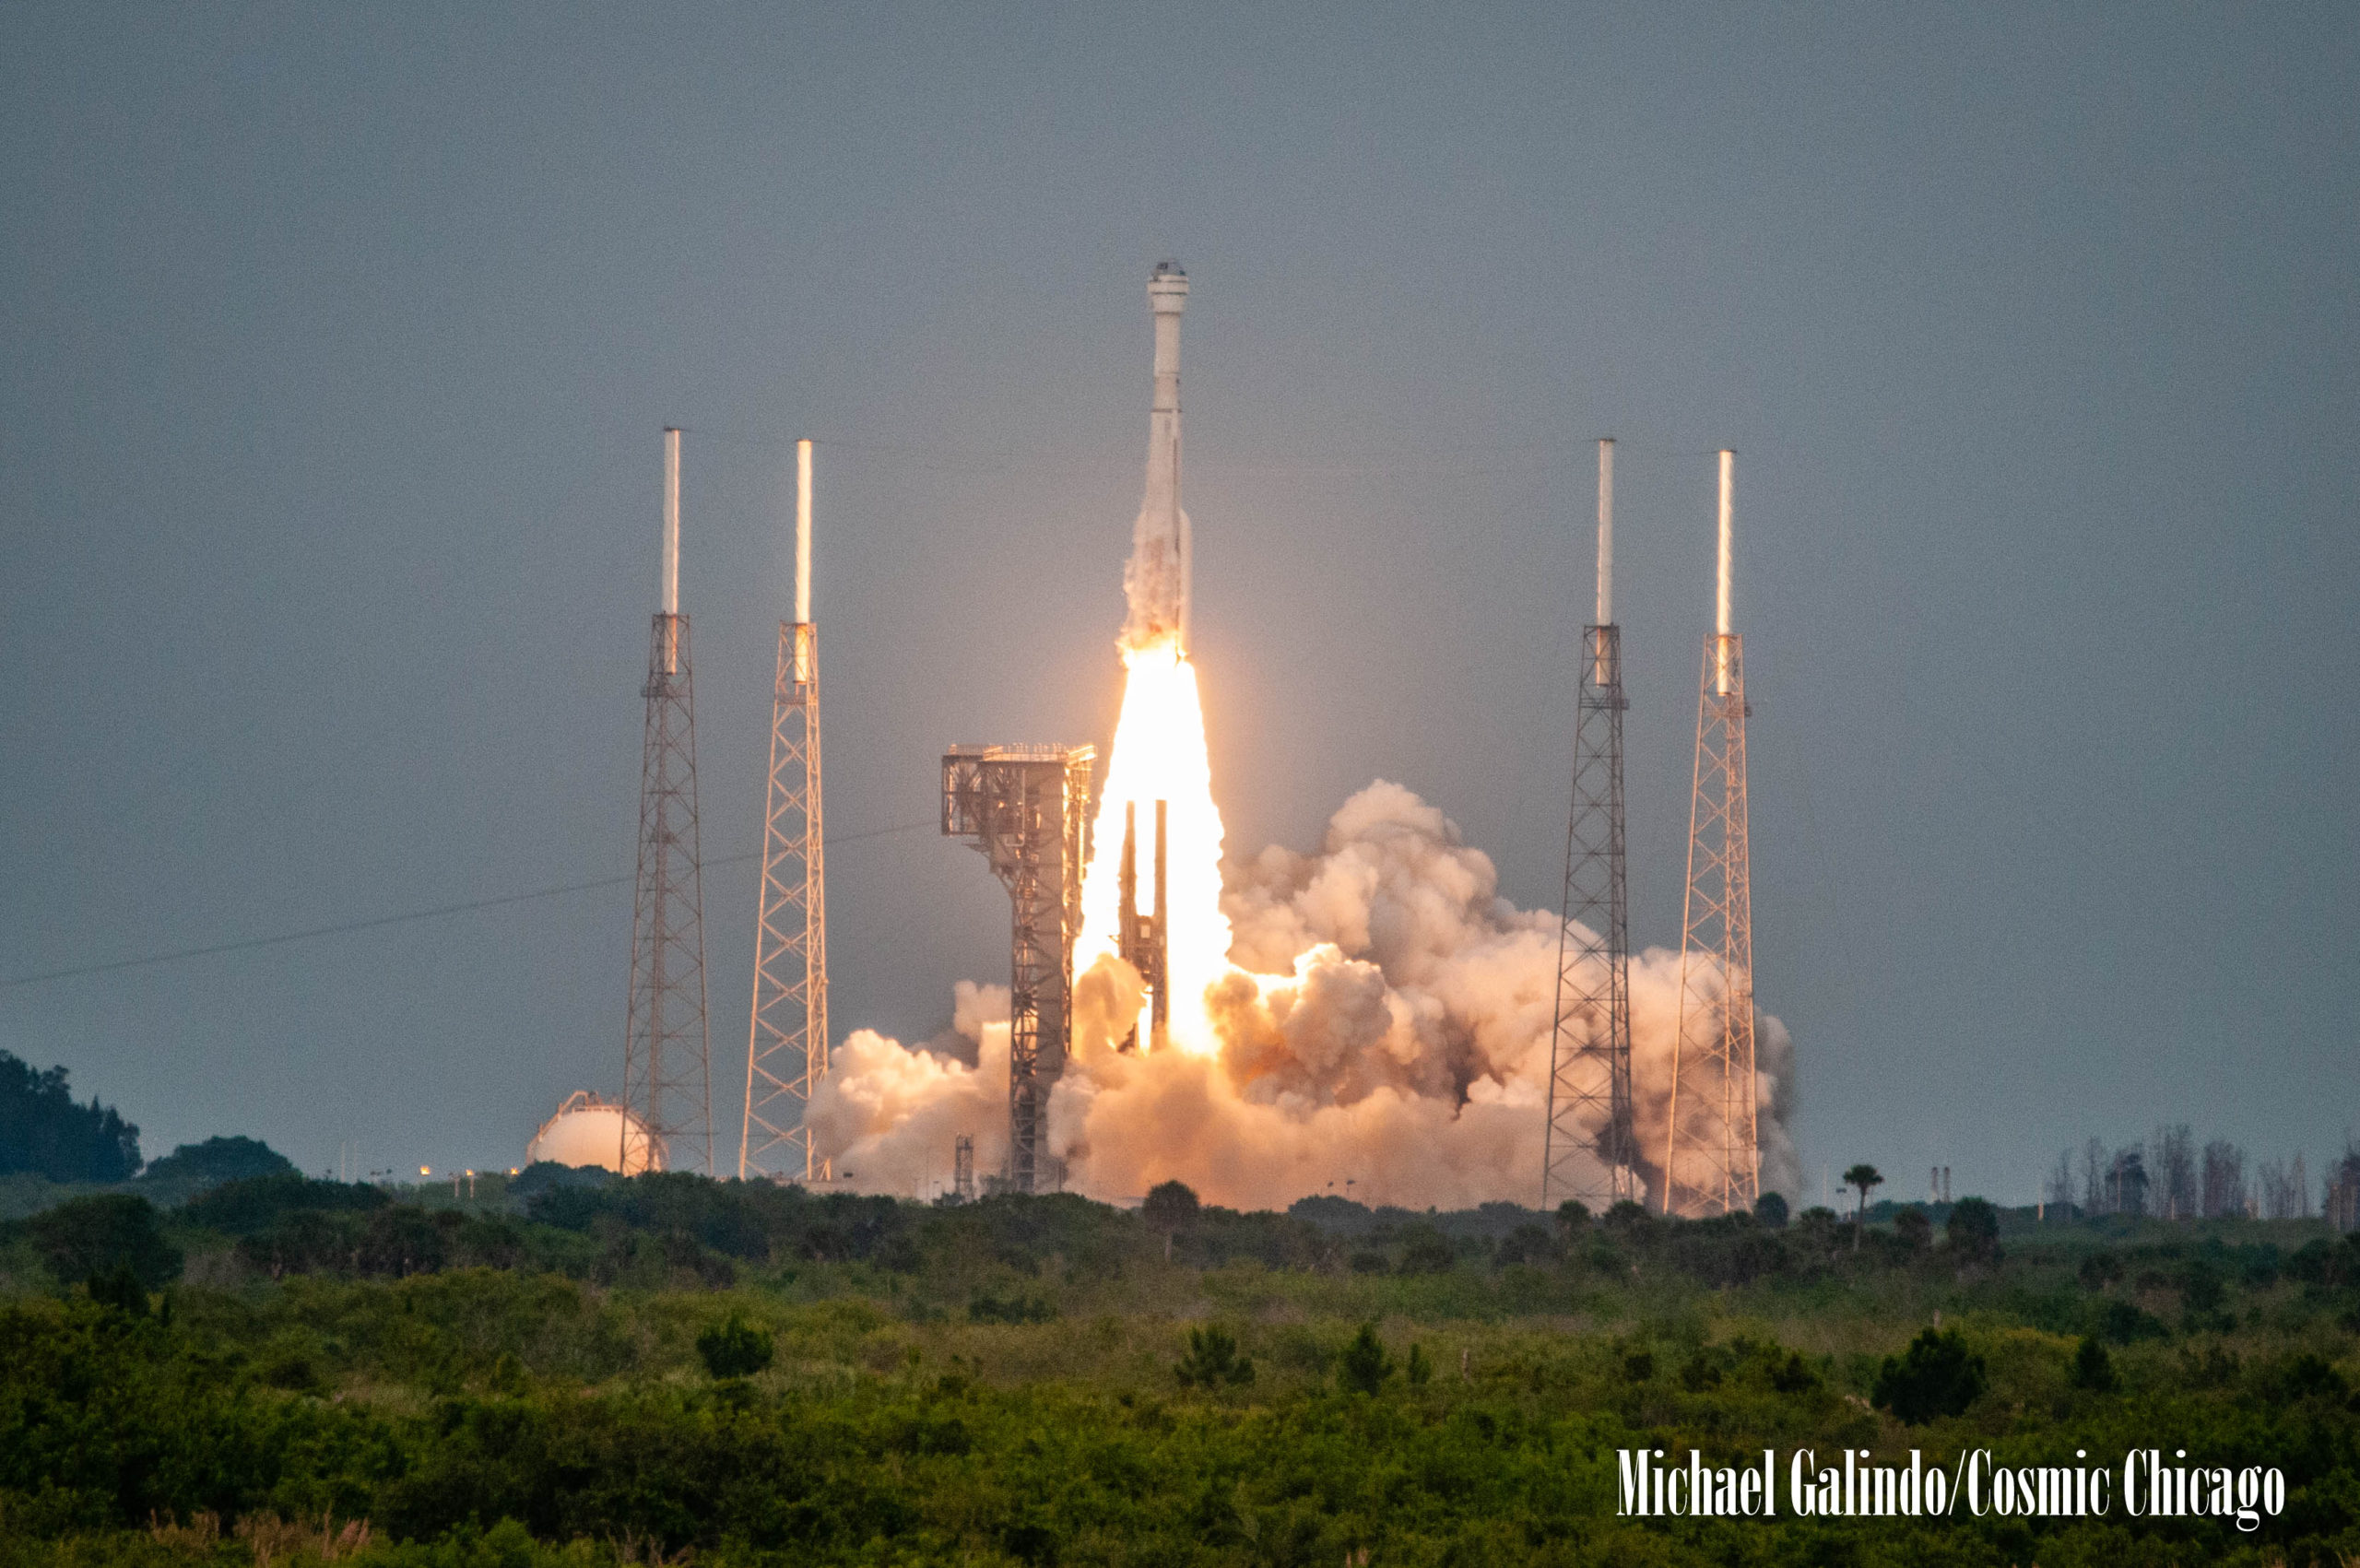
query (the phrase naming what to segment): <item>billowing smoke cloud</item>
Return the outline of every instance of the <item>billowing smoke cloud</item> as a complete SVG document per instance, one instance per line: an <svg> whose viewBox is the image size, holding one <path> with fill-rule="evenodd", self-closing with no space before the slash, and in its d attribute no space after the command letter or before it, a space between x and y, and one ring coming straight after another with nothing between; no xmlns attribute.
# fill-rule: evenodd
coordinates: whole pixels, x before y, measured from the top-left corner
<svg viewBox="0 0 2360 1568"><path fill-rule="evenodd" d="M1330 1189L1370 1203L1463 1208L1487 1200L1538 1201L1558 949L1554 915L1517 910L1498 896L1496 868L1438 810L1400 786L1379 781L1353 796L1332 817L1322 850L1305 856L1278 847L1227 869L1223 908L1233 926L1232 968L1205 996L1219 1053L1115 1051L1113 1020L1136 1016L1137 977L1116 960L1103 960L1078 985L1076 1050L1049 1105L1050 1147L1067 1164L1068 1187L1104 1198L1136 1197L1160 1180L1180 1178L1213 1203L1263 1208ZM975 1138L978 1170L995 1169L1006 1152L1007 992L961 984L953 1033L912 1050L864 1030L846 1042L811 1110L816 1139L864 1189L914 1192L944 1179L955 1134ZM1631 959L1634 1097L1643 1177L1658 1195L1680 984L1679 954L1652 949ZM1798 1194L1800 1173L1786 1124L1792 1099L1792 1043L1777 1020L1757 1014L1757 1067L1764 1186Z"/></svg>

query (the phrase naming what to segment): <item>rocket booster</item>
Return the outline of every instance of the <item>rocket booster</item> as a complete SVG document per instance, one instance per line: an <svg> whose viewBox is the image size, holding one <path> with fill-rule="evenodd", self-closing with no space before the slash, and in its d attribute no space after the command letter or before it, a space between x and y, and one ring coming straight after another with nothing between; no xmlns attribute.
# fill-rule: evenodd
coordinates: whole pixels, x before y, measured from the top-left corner
<svg viewBox="0 0 2360 1568"><path fill-rule="evenodd" d="M1191 583L1189 519L1180 506L1181 416L1179 395L1179 327L1188 290L1186 276L1175 263L1164 262L1153 270L1148 290L1154 332L1153 386L1144 499L1135 525L1132 555L1124 574L1128 611L1123 636L1124 646L1137 651L1165 643L1183 654L1186 648Z"/></svg>

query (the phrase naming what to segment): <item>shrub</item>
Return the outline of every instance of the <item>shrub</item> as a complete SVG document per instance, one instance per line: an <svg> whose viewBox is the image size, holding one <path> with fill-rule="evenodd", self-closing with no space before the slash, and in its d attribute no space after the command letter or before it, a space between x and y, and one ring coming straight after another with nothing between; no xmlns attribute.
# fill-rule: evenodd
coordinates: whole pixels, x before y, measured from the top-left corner
<svg viewBox="0 0 2360 1568"><path fill-rule="evenodd" d="M1931 1244L1932 1224L1923 1209L1913 1207L1902 1209L1894 1216L1894 1229L1895 1237L1906 1249L1913 1254L1927 1250Z"/></svg>
<svg viewBox="0 0 2360 1568"><path fill-rule="evenodd" d="M1375 1395L1394 1369L1390 1357L1371 1325L1363 1324L1341 1354L1339 1362L1339 1379L1345 1390Z"/></svg>
<svg viewBox="0 0 2360 1568"><path fill-rule="evenodd" d="M2337 1405L2346 1400L2350 1392L2348 1383L2335 1366L2315 1352L2305 1351L2278 1365L2264 1380L2270 1393L2279 1401L2289 1403L2317 1397Z"/></svg>
<svg viewBox="0 0 2360 1568"><path fill-rule="evenodd" d="M112 1270L90 1277L87 1285L87 1292L93 1303L116 1309L135 1317L144 1317L150 1312L148 1292L136 1273L128 1265L119 1264Z"/></svg>
<svg viewBox="0 0 2360 1568"><path fill-rule="evenodd" d="M1722 1369L1704 1351L1700 1350L1691 1356L1680 1370L1679 1380L1682 1387L1692 1393L1701 1393L1719 1385L1723 1377Z"/></svg>
<svg viewBox="0 0 2360 1568"><path fill-rule="evenodd" d="M41 1258L60 1281L79 1281L127 1268L141 1285L153 1290L178 1277L183 1264L183 1255L158 1232L155 1209L145 1197L122 1193L76 1198L32 1218L26 1226Z"/></svg>
<svg viewBox="0 0 2360 1568"><path fill-rule="evenodd" d="M710 1375L716 1379L744 1378L761 1372L771 1366L775 1350L771 1333L747 1323L741 1315L733 1312L724 1324L708 1326L697 1336L696 1348Z"/></svg>
<svg viewBox="0 0 2360 1568"><path fill-rule="evenodd" d="M1044 1299L1013 1295L1004 1299L991 1292L980 1292L970 1302L969 1317L972 1322L1012 1324L1045 1323L1055 1319L1057 1315L1054 1307Z"/></svg>
<svg viewBox="0 0 2360 1568"><path fill-rule="evenodd" d="M301 1210L368 1211L385 1207L392 1201L381 1188L367 1185L309 1179L292 1171L226 1181L194 1197L179 1209L180 1220L234 1236L249 1235L266 1229L283 1215Z"/></svg>
<svg viewBox="0 0 2360 1568"><path fill-rule="evenodd" d="M1449 1240L1434 1227L1421 1225L1408 1234L1399 1271L1404 1274L1446 1273L1455 1267L1456 1253Z"/></svg>
<svg viewBox="0 0 2360 1568"><path fill-rule="evenodd" d="M1639 1202L1626 1198L1616 1202L1608 1210L1602 1220L1604 1229L1622 1239L1634 1243L1643 1243L1652 1238L1659 1227L1659 1221Z"/></svg>
<svg viewBox="0 0 2360 1568"><path fill-rule="evenodd" d="M1434 1369L1433 1362L1424 1352L1421 1344L1413 1341L1406 1365L1406 1378L1412 1387L1422 1387L1431 1381Z"/></svg>
<svg viewBox="0 0 2360 1568"><path fill-rule="evenodd" d="M2116 1343L2126 1344L2141 1339L2166 1338L2169 1331L2161 1320L2128 1301L2109 1300L2100 1315L2097 1330L2100 1336Z"/></svg>
<svg viewBox="0 0 2360 1568"><path fill-rule="evenodd" d="M1777 1393L1789 1395L1814 1391L1821 1386L1821 1378L1799 1352L1789 1351L1783 1361L1774 1361L1769 1374L1772 1386Z"/></svg>
<svg viewBox="0 0 2360 1568"><path fill-rule="evenodd" d="M1548 1262L1557 1256L1557 1244L1548 1232L1539 1225L1526 1224L1517 1227L1500 1241L1493 1260L1502 1267Z"/></svg>
<svg viewBox="0 0 2360 1568"><path fill-rule="evenodd" d="M1900 1358L1887 1357L1882 1362L1871 1391L1874 1405L1888 1409L1906 1424L1919 1425L1939 1418L1960 1415L1984 1392L1988 1382L1983 1357L1971 1351L1957 1330L1923 1329Z"/></svg>
<svg viewBox="0 0 2360 1568"><path fill-rule="evenodd" d="M2084 1337L2081 1341L2072 1362L2071 1383L2077 1388L2101 1393L2111 1393L2118 1387L2118 1378L2105 1345L2094 1337Z"/></svg>
<svg viewBox="0 0 2360 1568"><path fill-rule="evenodd" d="M1251 1359L1239 1357L1235 1336L1217 1325L1199 1329L1190 1328L1188 1354L1174 1368L1181 1385L1212 1389L1224 1385L1242 1385L1254 1382L1255 1369Z"/></svg>
<svg viewBox="0 0 2360 1568"><path fill-rule="evenodd" d="M1965 1260L1980 1263L1995 1262L2002 1256L1999 1244L1999 1216L1997 1208L1987 1199L1971 1196L1953 1206L1944 1226L1949 1245Z"/></svg>

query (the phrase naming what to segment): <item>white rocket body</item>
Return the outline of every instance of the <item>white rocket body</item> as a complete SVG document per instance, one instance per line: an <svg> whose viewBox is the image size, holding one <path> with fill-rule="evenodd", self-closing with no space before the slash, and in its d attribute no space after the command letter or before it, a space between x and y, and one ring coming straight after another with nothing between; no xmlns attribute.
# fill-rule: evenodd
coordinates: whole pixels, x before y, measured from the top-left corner
<svg viewBox="0 0 2360 1568"><path fill-rule="evenodd" d="M1181 462L1181 412L1179 395L1179 327L1188 290L1187 277L1175 264L1163 263L1150 276L1149 297L1154 329L1153 388L1145 490L1142 507L1135 524L1133 550L1125 572L1128 613L1123 635L1124 645L1136 650L1168 643L1178 653L1186 653L1191 585L1190 524L1179 501Z"/></svg>

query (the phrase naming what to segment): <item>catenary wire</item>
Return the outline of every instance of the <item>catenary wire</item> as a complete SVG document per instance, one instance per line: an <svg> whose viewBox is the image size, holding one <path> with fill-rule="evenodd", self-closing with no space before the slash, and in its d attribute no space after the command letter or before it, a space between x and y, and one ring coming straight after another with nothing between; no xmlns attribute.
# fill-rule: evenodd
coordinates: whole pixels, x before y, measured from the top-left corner
<svg viewBox="0 0 2360 1568"><path fill-rule="evenodd" d="M636 872L565 885L255 937L16 977L0 982L0 989L12 989L46 982L100 974L199 958L244 951L469 912L501 907L634 881ZM930 820L826 837L823 843L834 845L938 827L938 822ZM706 859L707 867L758 860L759 851Z"/></svg>

